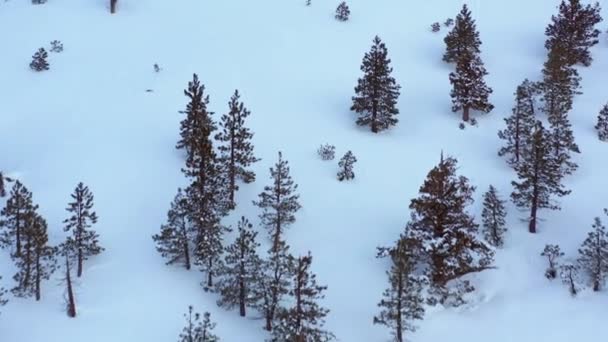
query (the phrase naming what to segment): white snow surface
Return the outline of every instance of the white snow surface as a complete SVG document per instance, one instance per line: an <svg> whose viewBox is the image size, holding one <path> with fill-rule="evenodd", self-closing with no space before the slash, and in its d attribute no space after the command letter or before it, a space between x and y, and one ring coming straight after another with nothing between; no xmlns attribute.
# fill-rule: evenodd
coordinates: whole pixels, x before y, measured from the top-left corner
<svg viewBox="0 0 608 342"><path fill-rule="evenodd" d="M201 77L218 120L235 88L252 112L248 122L255 134L257 182L240 186L237 208L225 222L234 223L243 214L257 223L259 210L250 203L269 181L269 170L282 150L300 191L302 207L286 237L296 255L311 250L319 283L329 285L324 303L331 311L325 326L344 342L388 341L388 329L371 323L386 285L387 260L375 259L376 247L391 244L402 231L409 216L408 206L431 167L438 162L441 151L459 159L459 171L477 187L476 202L470 209L480 220L482 193L493 183L503 199L508 199L516 173L496 154L501 142L496 135L513 104L513 91L524 78L538 79L546 56L544 30L559 1L553 0L470 1L482 40L482 57L489 72L487 82L494 90L491 99L497 107L489 115L477 117L480 126L458 129L459 115L451 113L448 75L452 67L441 61L447 28L436 34L430 31L431 23L455 16L464 2L453 0L350 0L351 20L341 23L332 18L339 1L315 0L307 8L304 0L119 0L118 14L109 15L108 1L54 0L36 7L25 0L0 1L0 169L20 179L31 191L49 225L50 241L58 244L64 237L62 222L70 194L79 180L90 186L99 218L97 229L106 252L88 261L76 288L78 317L72 320L65 315L60 273L44 283L42 302L9 296L10 302L0 309L0 342L41 342L176 341L189 303L199 312L210 311L223 341L263 341L266 337L260 317L239 318L238 313L217 308L216 295L203 292L201 272L165 265L150 239L163 222L177 187L187 184L180 171L184 156L174 148L187 99L182 92L195 71ZM590 68L580 68L583 94L577 97L570 116L582 154L575 157L581 168L566 180L572 194L561 200L563 211L543 211L538 235L527 234L526 212L518 211L509 201L507 245L496 253L496 269L475 275L474 305L461 309L430 308L416 333L407 335L411 341L549 341L558 342L587 341L606 334L607 293L586 291L573 299L559 281L549 282L543 275L547 262L539 255L545 243L559 243L569 259L577 257L577 249L608 200L606 177L608 144L599 141L593 128L599 110L606 101L605 78L608 68L607 36L602 34L600 43L591 50L595 61ZM349 110L362 58L377 33L387 45L395 76L401 86L399 125L378 136L355 125L356 115ZM35 50L57 39L64 43L64 53L49 53L50 71L35 73L27 67ZM337 161L349 149L357 156L354 182L337 182ZM0 271L3 287L12 288L13 266L7 251L0 251ZM336 145L337 159L325 163L315 154L319 144L327 142ZM164 69L154 74L154 62ZM259 228L263 243L267 234Z"/></svg>

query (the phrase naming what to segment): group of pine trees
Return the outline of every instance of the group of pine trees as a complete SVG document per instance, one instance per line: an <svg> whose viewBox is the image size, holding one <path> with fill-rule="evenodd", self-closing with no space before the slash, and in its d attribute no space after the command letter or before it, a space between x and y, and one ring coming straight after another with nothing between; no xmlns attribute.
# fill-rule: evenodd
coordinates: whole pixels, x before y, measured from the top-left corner
<svg viewBox="0 0 608 342"><path fill-rule="evenodd" d="M93 195L83 183L78 184L72 196L73 201L69 203L66 209L70 216L64 220L64 231L70 233L63 242L56 246L52 246L49 241L47 221L38 212L39 207L33 201L32 194L19 180L15 180L5 205L0 214L0 247L10 251L10 255L15 264L17 271L13 278L16 284L11 291L17 297L34 297L37 301L41 299L42 293L42 282L49 279L52 274L63 264L67 293L67 314L72 317L76 316L76 307L71 278L72 267L76 267L76 276L81 278L84 268L84 263L89 257L99 254L104 250L99 244L99 235L91 228L97 221L97 216L93 209Z"/></svg>
<svg viewBox="0 0 608 342"><path fill-rule="evenodd" d="M220 295L218 306L228 309L238 308L240 316L246 316L249 309L254 309L264 317L264 328L270 332L274 341L310 340L325 341L334 337L322 328L328 311L317 303L326 287L318 285L310 268L312 261L311 253L300 257L293 256L285 238L285 232L296 220L295 214L301 208L296 184L290 174L289 163L279 151L277 164L270 168L271 184L266 186L253 204L260 208L260 225L267 230L270 246L265 256L259 255L258 233L247 218L242 217L237 225L236 237L231 244L225 245L226 235L233 230L222 224L222 219L236 208L235 192L239 189L238 181L249 183L255 181L256 174L248 168L259 159L253 155L252 133L246 126L245 120L250 113L241 101L237 90L231 98L228 113L222 116L218 128L208 107L209 98L195 73L185 92L189 100L181 126L181 138L176 147L186 153L185 167L181 169L191 183L185 190L179 188L160 232L153 236L158 251L167 260L167 264L182 263L187 270L196 265L205 275L203 287ZM191 309L188 315L189 331L194 330L192 321L199 321L198 314L193 319Z"/></svg>

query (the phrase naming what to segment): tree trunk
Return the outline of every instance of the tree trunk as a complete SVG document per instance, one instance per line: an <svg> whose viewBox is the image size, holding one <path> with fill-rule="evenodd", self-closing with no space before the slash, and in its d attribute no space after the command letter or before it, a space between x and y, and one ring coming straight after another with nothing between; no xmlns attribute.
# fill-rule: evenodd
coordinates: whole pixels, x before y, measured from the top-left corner
<svg viewBox="0 0 608 342"><path fill-rule="evenodd" d="M78 262L77 273L77 277L81 277L82 276L83 268L83 258L84 258L82 249L83 248L79 247L78 252Z"/></svg>
<svg viewBox="0 0 608 342"><path fill-rule="evenodd" d="M236 177L235 154L234 148L235 142L235 133L233 127L231 130L232 139L230 147L230 203L230 208L233 209L236 207L234 199L235 189ZM234 126L234 122L233 125Z"/></svg>
<svg viewBox="0 0 608 342"><path fill-rule="evenodd" d="M186 238L183 245L185 263L185 267L188 271L189 270L191 269L190 254L188 244L188 242Z"/></svg>
<svg viewBox="0 0 608 342"><path fill-rule="evenodd" d="M396 342L403 342L403 333L402 316L403 282L403 274L401 270L399 270L399 275L398 290L397 297L396 320Z"/></svg>
<svg viewBox="0 0 608 342"><path fill-rule="evenodd" d="M111 10L111 14L114 14L116 11L117 0L110 0Z"/></svg>
<svg viewBox="0 0 608 342"><path fill-rule="evenodd" d="M40 288L41 282L40 269L40 256L38 252L36 255L36 268L35 287L35 292L36 301L39 301L41 298L41 292Z"/></svg>
<svg viewBox="0 0 608 342"><path fill-rule="evenodd" d="M241 256L240 268L239 291L239 308L240 316L245 317L246 315L246 293L244 277L245 275L244 256L244 252L241 247Z"/></svg>
<svg viewBox="0 0 608 342"><path fill-rule="evenodd" d="M16 249L15 256L20 257L21 255L21 227L20 229L21 222L19 213L17 213L16 218L16 224Z"/></svg>
<svg viewBox="0 0 608 342"><path fill-rule="evenodd" d="M463 115L462 120L466 122L469 122L470 116L470 107L468 106L464 106L463 109Z"/></svg>
<svg viewBox="0 0 608 342"><path fill-rule="evenodd" d="M213 286L213 274L212 270L213 262L211 258L209 258L208 267L209 265L207 284L207 285L210 290Z"/></svg>
<svg viewBox="0 0 608 342"><path fill-rule="evenodd" d="M69 317L76 317L76 306L73 292L71 279L70 272L69 258L66 256L66 281L68 298L68 302L67 313Z"/></svg>
<svg viewBox="0 0 608 342"><path fill-rule="evenodd" d="M537 200L535 197L532 202L531 213L531 215L529 225L529 232L532 233L536 233L537 213Z"/></svg>
<svg viewBox="0 0 608 342"><path fill-rule="evenodd" d="M593 288L593 292L594 291L596 292L599 291L600 287L599 281L598 280L594 280Z"/></svg>

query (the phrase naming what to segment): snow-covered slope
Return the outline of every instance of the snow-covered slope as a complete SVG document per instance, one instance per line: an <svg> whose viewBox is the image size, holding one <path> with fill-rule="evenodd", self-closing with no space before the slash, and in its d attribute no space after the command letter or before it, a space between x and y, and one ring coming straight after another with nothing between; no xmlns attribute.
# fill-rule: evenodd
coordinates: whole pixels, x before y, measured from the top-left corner
<svg viewBox="0 0 608 342"><path fill-rule="evenodd" d="M515 87L525 78L538 79L545 56L543 30L556 9L557 0L472 1L470 5L481 34L483 59L490 74L486 80L493 89L494 112L478 119L479 127L458 128L459 117L450 111L448 74L451 67L441 62L445 28L438 34L430 33L430 23L455 16L463 1L349 0L352 18L343 24L332 17L338 1L316 0L307 8L304 0L136 0L120 0L118 14L110 15L105 1L53 0L35 7L26 0L0 2L0 169L22 180L34 192L34 199L48 223L52 242L63 240L62 224L69 195L78 181L84 181L95 194L99 233L106 252L90 261L77 288L78 318L70 320L63 311L63 288L55 278L44 283L42 302L12 298L0 317L1 342L80 342L135 341L158 342L175 341L189 303L199 311L210 311L224 341L262 341L265 337L261 321L217 308L214 295L202 292L200 272L165 266L150 237L158 231L177 187L186 183L180 172L183 157L175 150L180 114L186 103L183 91L194 72L198 73L211 98L210 110L225 113L230 95L237 87L252 114L249 120L260 162L254 167L259 179L238 192L238 206L228 223L244 215L256 221L258 212L250 203L268 182L268 170L282 149L298 184L303 208L286 236L295 253L312 252L319 282L329 286L325 303L331 310L326 326L342 341L387 341L388 331L371 323L385 285L386 261L375 259L375 247L394 242L408 218L408 205L430 168L437 163L441 150L458 158L460 170L478 188L476 199L492 182L506 199L514 173L496 154L500 143L496 135L511 109ZM529 235L520 219L527 215L509 205L509 231L505 248L497 253L497 269L478 275L478 303L473 308L430 310L412 341L541 341L570 342L604 334L607 295L586 292L573 300L561 285L543 278L544 260L538 255L545 243L560 243L568 256L572 256L608 200L605 177L608 144L598 142L592 127L600 107L608 100L604 87L608 56L605 35L593 50L594 66L580 70L584 95L578 96L570 116L582 154L576 158L581 168L567 182L573 193L561 201L563 211L543 212L539 235ZM384 134L375 135L354 125L355 115L348 111L362 58L376 33L386 42L397 81L402 85L400 124ZM337 165L317 159L316 148L325 141L336 145L338 156L351 149L358 158L355 182L341 183L335 179ZM56 38L64 42L65 52L50 56L51 71L33 74L28 67L32 53ZM0 255L0 273L5 287L11 287L12 263L4 251ZM479 217L480 200L471 210ZM164 69L154 74L154 62Z"/></svg>

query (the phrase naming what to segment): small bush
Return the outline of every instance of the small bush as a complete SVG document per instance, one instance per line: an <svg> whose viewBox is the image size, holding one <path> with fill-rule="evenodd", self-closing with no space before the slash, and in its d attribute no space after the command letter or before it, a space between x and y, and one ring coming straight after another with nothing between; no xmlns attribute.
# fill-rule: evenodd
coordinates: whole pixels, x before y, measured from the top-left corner
<svg viewBox="0 0 608 342"><path fill-rule="evenodd" d="M158 64L154 64L154 66L153 67L155 72L158 73L162 70Z"/></svg>
<svg viewBox="0 0 608 342"><path fill-rule="evenodd" d="M347 4L343 0L339 5L336 10L335 18L339 21L347 21L349 18L350 14L350 10Z"/></svg>
<svg viewBox="0 0 608 342"><path fill-rule="evenodd" d="M31 63L30 64L30 68L35 71L40 72L40 71L49 70L49 65L47 61L48 55L48 54L44 48L40 48L34 55L32 58L33 59Z"/></svg>
<svg viewBox="0 0 608 342"><path fill-rule="evenodd" d="M333 160L335 157L335 146L328 144L324 144L319 147L318 151L317 151L322 160L328 161L329 160Z"/></svg>
<svg viewBox="0 0 608 342"><path fill-rule="evenodd" d="M444 23L444 26L449 27L453 25L454 24L454 20L452 18L448 18Z"/></svg>
<svg viewBox="0 0 608 342"><path fill-rule="evenodd" d="M62 43L61 42L57 40L54 40L50 42L51 45L50 52L59 53L63 52L64 48Z"/></svg>
<svg viewBox="0 0 608 342"><path fill-rule="evenodd" d="M431 31L436 33L440 31L440 27L441 27L439 23L437 22L436 22L431 25Z"/></svg>
<svg viewBox="0 0 608 342"><path fill-rule="evenodd" d="M462 130L466 129L464 128L466 127L464 122L460 122L459 124L459 128Z"/></svg>

